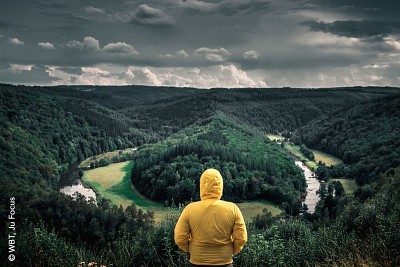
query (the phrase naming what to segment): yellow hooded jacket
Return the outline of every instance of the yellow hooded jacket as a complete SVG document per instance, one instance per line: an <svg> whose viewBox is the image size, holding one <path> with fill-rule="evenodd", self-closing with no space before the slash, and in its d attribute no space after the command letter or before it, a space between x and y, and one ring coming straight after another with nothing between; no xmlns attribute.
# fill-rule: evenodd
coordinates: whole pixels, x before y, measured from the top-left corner
<svg viewBox="0 0 400 267"><path fill-rule="evenodd" d="M229 202L220 200L223 189L223 182L221 174L216 169L208 169L202 175L200 179L200 195L201 201L194 202L188 205L183 211L175 227L174 238L177 245L184 251L190 253L190 261L192 264L205 265L222 265L232 263L232 255L240 252L247 240L247 233L246 228L242 214L236 204Z"/></svg>

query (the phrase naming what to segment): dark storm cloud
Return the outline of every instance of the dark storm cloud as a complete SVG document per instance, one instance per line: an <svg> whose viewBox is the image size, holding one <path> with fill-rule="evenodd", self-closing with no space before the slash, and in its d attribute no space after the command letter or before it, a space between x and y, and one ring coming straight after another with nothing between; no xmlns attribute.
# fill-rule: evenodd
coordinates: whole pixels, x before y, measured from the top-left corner
<svg viewBox="0 0 400 267"><path fill-rule="evenodd" d="M372 0L337 0L333 1L329 0L310 0L309 3L314 5L317 7L341 8L353 9L360 11L361 8L365 11L379 11L383 13L393 13L399 10L399 6L397 0L378 0L380 1Z"/></svg>
<svg viewBox="0 0 400 267"><path fill-rule="evenodd" d="M338 85L364 83L382 84L386 82L391 85L400 84L400 66L400 25L398 16L400 4L395 1L343 0L178 0L82 0L13 0L0 8L0 59L1 66L0 82L16 80L47 83L96 82L96 74L102 84L106 72L108 80L119 84L131 70L133 74L143 73L150 84L196 84L217 86L219 81L223 86L235 78L242 77L248 86L261 79L270 85L320 85L297 80L306 79L323 83L327 81ZM386 66L381 68L364 66ZM130 83L137 81L133 77ZM55 80L52 75L62 80Z"/></svg>
<svg viewBox="0 0 400 267"><path fill-rule="evenodd" d="M351 20L347 21L337 21L330 23L326 23L314 20L302 22L302 26L303 25L309 26L311 30L316 31L320 31L334 34L339 36L354 37L361 38L378 37L385 37L390 34L399 33L400 31L400 21L391 21L391 23L388 21L364 20L360 21Z"/></svg>
<svg viewBox="0 0 400 267"><path fill-rule="evenodd" d="M383 0L379 1L371 0L339 0L335 1L321 0L311 0L310 4L314 5L313 8L317 9L328 8L351 16L352 15L358 18L353 20L338 20L329 23L321 21L312 20L304 22L301 24L309 26L312 31L320 31L334 34L340 36L364 38L375 37L380 38L385 37L391 34L400 34L400 5L398 1L392 0Z"/></svg>
<svg viewBox="0 0 400 267"><path fill-rule="evenodd" d="M232 0L216 1L215 3L197 0L186 0L182 1L183 8L184 7L194 12L209 14L219 14L227 16L232 16L232 15L248 13L265 9L269 6L269 1L261 0L246 1L240 0Z"/></svg>

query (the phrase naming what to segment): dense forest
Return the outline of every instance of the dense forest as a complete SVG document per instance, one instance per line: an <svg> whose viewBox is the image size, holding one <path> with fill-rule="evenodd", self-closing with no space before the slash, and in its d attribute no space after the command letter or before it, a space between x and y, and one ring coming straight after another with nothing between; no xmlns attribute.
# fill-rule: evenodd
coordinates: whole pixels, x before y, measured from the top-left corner
<svg viewBox="0 0 400 267"><path fill-rule="evenodd" d="M0 193L1 229L0 242L1 266L76 266L81 261L92 261L109 266L185 266L186 257L173 243L173 229L183 205L198 198L198 179L203 169L209 167L219 168L226 181L224 199L238 202L250 199L266 199L282 205L286 213L274 218L267 210L248 222L249 240L243 252L234 258L236 266L400 266L400 223L399 90L394 88L276 89L223 89L201 90L188 88L63 86L59 87L33 87L0 85ZM139 152L133 155L132 181L139 191L150 198L172 205L170 214L156 224L152 212L145 212L133 205L124 209L99 196L96 204L78 195L77 199L59 193L60 176L72 165L98 153L136 146ZM320 200L313 215L303 211L299 201L305 188L304 178L290 157L277 144L266 139L266 133L282 133L301 146L305 154L314 148L334 154L345 162L335 167L319 166L318 173L327 178L318 191ZM7 261L10 204L15 205L16 244L16 262ZM353 178L362 186L352 194L346 194L340 183L330 180L331 176Z"/></svg>
<svg viewBox="0 0 400 267"><path fill-rule="evenodd" d="M360 104L332 115L319 119L313 121L298 130L294 139L298 138L309 147L328 152L342 159L346 166L341 165L335 168L323 168L324 176L330 173L335 176L343 176L351 178L355 178L358 184L362 185L379 180L379 175L392 168L399 166L400 162L400 95L396 94L385 98L377 99L367 103Z"/></svg>
<svg viewBox="0 0 400 267"><path fill-rule="evenodd" d="M201 94L189 95L149 103L136 107L126 108L121 111L126 115L142 121L145 128L151 127L161 134L174 132L209 117L219 111L223 111L226 115L238 119L241 123L253 126L264 132L275 133L286 131L292 131L304 125L313 119L332 113L361 102L395 92L395 89L380 89L374 88L367 90L363 88L353 88L349 90L337 88L339 89L329 89L311 90L303 89L233 89L227 90L221 89L203 90Z"/></svg>

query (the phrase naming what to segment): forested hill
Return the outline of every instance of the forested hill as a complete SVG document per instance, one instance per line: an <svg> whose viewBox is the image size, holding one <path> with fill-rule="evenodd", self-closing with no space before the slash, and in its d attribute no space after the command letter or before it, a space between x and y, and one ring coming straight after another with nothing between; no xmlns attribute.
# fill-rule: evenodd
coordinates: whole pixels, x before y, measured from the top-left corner
<svg viewBox="0 0 400 267"><path fill-rule="evenodd" d="M203 121L200 125L187 128L171 136L162 142L144 147L140 150L134 158L135 163L132 172L132 182L141 193L154 200L164 200L177 204L199 199L199 177L206 168L215 168L221 171L224 178L224 193L223 198L231 201L240 202L244 200L266 199L279 204L286 202L298 214L301 210L301 196L305 189L306 182L300 171L286 153L274 142L269 141L266 136L257 130L241 125L219 113Z"/></svg>
<svg viewBox="0 0 400 267"><path fill-rule="evenodd" d="M379 175L389 169L400 165L400 94L397 94L367 102L326 117L311 122L297 131L297 134L308 147L317 149L331 153L342 159L350 168L344 171L344 175L348 177L354 177L357 181L361 185L378 179Z"/></svg>
<svg viewBox="0 0 400 267"><path fill-rule="evenodd" d="M399 91L395 88L357 88L311 89L294 89L290 88L270 89L217 89L207 90L188 88L153 87L143 86L124 86L120 87L104 86L81 86L35 87L0 85L1 88L45 95L57 102L65 110L85 119L90 125L102 128L111 136L121 136L132 131L138 130L145 133L152 142L185 128L213 115L219 110L230 116L236 117L243 123L256 127L261 131L273 133L287 131L292 131L314 119L340 110L371 99Z"/></svg>
<svg viewBox="0 0 400 267"><path fill-rule="evenodd" d="M169 98L176 98L187 95L201 93L203 90L196 89L138 86L64 86L50 87L38 87L16 86L4 84L0 86L0 90L5 90L18 92L22 94L30 94L46 96L54 101L66 111L78 116L83 119L91 125L103 129L108 135L119 136L129 134L136 131L140 128L147 133L146 140L139 140L139 144L153 142L160 134L149 128L146 122L138 119L137 112L130 113L126 117L120 110L128 107L135 108L148 102L152 102Z"/></svg>
<svg viewBox="0 0 400 267"><path fill-rule="evenodd" d="M371 99L378 98L388 94L392 94L400 90L393 88L352 88L318 89L314 90L285 88L277 89L251 89L220 89L204 90L197 94L162 100L122 110L125 115L139 120L145 125L161 133L175 132L210 116L216 112L221 111L238 119L243 123L256 127L261 131L273 133L288 131L292 131L314 119L340 110Z"/></svg>
<svg viewBox="0 0 400 267"><path fill-rule="evenodd" d="M84 100L90 100L110 109L117 110L132 106L140 105L145 103L157 101L174 97L173 98L201 93L205 90L190 88L162 87L146 86L132 85L130 86L67 86L45 87L28 87L27 89L55 96L59 96L67 98L72 98Z"/></svg>

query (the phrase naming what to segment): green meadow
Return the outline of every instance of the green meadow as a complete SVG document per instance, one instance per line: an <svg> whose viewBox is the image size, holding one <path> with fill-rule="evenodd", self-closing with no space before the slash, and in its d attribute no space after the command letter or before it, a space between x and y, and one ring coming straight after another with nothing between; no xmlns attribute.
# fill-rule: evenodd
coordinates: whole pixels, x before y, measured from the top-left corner
<svg viewBox="0 0 400 267"><path fill-rule="evenodd" d="M328 166L335 165L342 163L342 161L338 158L329 154L317 150L311 149L315 157L315 162L319 163L318 162L320 161L324 163Z"/></svg>
<svg viewBox="0 0 400 267"><path fill-rule="evenodd" d="M144 210L154 211L156 219L160 219L165 209L161 203L155 202L148 199L143 196L135 189L131 187L131 181L130 176L133 163L132 161L111 164L107 166L85 171L83 178L84 183L90 185L99 194L103 197L110 200L114 204L120 206L120 205L125 208L133 203Z"/></svg>

